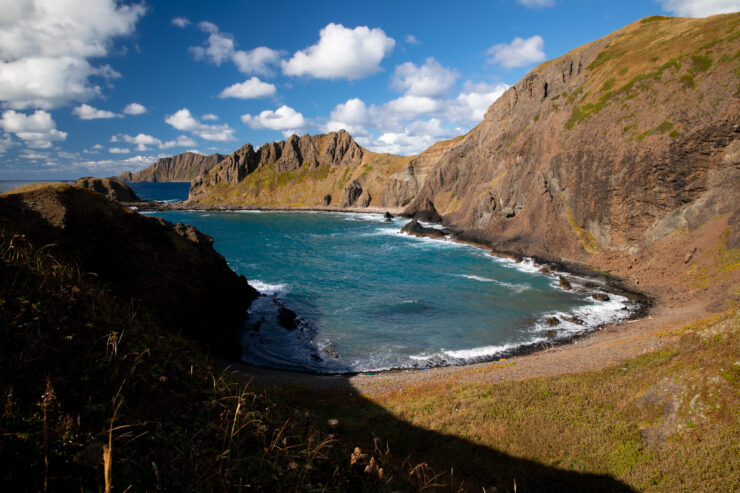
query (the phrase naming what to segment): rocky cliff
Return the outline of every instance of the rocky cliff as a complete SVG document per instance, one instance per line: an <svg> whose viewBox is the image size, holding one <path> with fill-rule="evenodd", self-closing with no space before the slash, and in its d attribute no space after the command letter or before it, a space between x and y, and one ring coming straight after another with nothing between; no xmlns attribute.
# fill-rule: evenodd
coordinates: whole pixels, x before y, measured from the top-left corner
<svg viewBox="0 0 740 493"><path fill-rule="evenodd" d="M444 222L494 244L498 248L548 256L584 259L604 251L618 251L634 255L679 229L694 230L713 217L734 212L738 207L740 147L740 87L739 14L700 19L646 18L534 69L490 107L483 122L440 154L422 185L410 181L410 190L419 189L405 211L410 215L432 203L444 218ZM424 154L410 163L411 168L424 159Z"/></svg>
<svg viewBox="0 0 740 493"><path fill-rule="evenodd" d="M124 184L108 178L102 178L84 177L77 180L74 185L89 189L105 196L112 200L120 202L138 202L141 200L132 189Z"/></svg>
<svg viewBox="0 0 740 493"><path fill-rule="evenodd" d="M193 180L189 200L191 204L225 206L282 206L294 207L334 205L345 207L364 207L382 204L383 187L392 175L408 163L409 158L371 152L358 145L345 130L322 135L291 136L287 141L267 143L255 150L251 144L247 144L230 155L208 172Z"/></svg>
<svg viewBox="0 0 740 493"><path fill-rule="evenodd" d="M216 153L209 155L202 155L191 152L186 152L175 156L158 159L156 163L149 167L136 173L126 172L115 178L122 182L184 182L192 180L201 174L208 171L221 161L226 156Z"/></svg>
<svg viewBox="0 0 740 493"><path fill-rule="evenodd" d="M321 136L291 137L288 141L263 145L257 152L249 144L194 181L190 203L224 206L319 206L396 208L408 216L442 222L464 239L485 244L499 251L596 266L630 280L639 289L663 276L661 291L690 276L696 286L714 285L706 279L737 277L737 249L740 245L740 140L740 13L697 19L648 17L535 68L490 106L483 121L464 136L436 144L419 155L408 158L375 154L358 146L345 131ZM670 264L684 261L691 272L682 274ZM692 255L700 240L705 242L703 255ZM724 292L732 300L738 295Z"/></svg>
<svg viewBox="0 0 740 493"><path fill-rule="evenodd" d="M55 254L61 258L75 263L83 273L91 273L126 303L139 307L156 319L160 326L198 340L220 356L233 359L241 358L241 349L235 326L241 322L251 301L259 295L242 276L237 276L227 265L223 257L213 249L213 239L188 226L181 224L174 225L160 219L142 216L90 190L66 184L47 184L24 187L0 195L0 228L13 233L22 234L35 245L51 245Z"/></svg>

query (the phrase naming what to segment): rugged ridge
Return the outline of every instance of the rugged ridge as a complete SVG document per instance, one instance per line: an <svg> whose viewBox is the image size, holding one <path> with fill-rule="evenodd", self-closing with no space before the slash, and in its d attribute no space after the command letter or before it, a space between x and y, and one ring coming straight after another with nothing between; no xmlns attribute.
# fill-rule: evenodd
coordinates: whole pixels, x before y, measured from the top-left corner
<svg viewBox="0 0 740 493"><path fill-rule="evenodd" d="M68 184L44 184L24 187L0 195L0 228L23 235L36 245L51 245L55 254L76 264L82 272L92 273L127 303L143 308L157 319L162 326L197 340L219 356L235 360L241 358L241 348L236 329L243 319L250 304L258 295L243 276L237 276L228 266L222 256L213 249L213 239L190 226L179 224L174 225L159 218L143 216L93 191Z"/></svg>
<svg viewBox="0 0 740 493"><path fill-rule="evenodd" d="M137 173L124 172L115 179L121 182L182 182L191 181L201 174L208 171L221 161L226 156L216 153L209 155L202 155L191 152L187 152L170 157L162 158L157 160L155 164Z"/></svg>
<svg viewBox="0 0 740 493"><path fill-rule="evenodd" d="M344 207L366 207L373 204L373 197L380 197L386 180L409 160L404 157L373 153L359 146L345 130L327 134L301 137L293 135L284 141L267 143L256 150L251 144L247 144L228 156L210 171L204 173L191 183L190 204L227 206L256 205L321 206L332 203ZM305 183L300 187L295 187L296 182Z"/></svg>
<svg viewBox="0 0 740 493"><path fill-rule="evenodd" d="M129 187L112 179L104 178L83 177L77 180L74 185L89 189L105 196L112 200L120 202L139 202L140 200L134 191Z"/></svg>

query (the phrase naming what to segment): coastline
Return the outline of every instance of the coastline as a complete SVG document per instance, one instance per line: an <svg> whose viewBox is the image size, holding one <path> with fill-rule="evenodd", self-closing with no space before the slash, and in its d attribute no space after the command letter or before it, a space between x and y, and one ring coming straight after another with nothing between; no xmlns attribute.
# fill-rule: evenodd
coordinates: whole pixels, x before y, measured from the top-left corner
<svg viewBox="0 0 740 493"><path fill-rule="evenodd" d="M423 368L390 369L378 371L344 373L338 374L282 370L255 366L242 362L221 362L222 366L236 372L238 376L266 386L295 384L328 389L336 387L346 387L346 383L366 389L388 391L388 385L378 386L376 381L417 382L428 382L430 378L457 378L471 372L478 374L486 373L490 368L497 369L513 366L517 361L538 361L543 358L537 355L568 352L584 341L596 341L601 334L612 333L643 319L656 307L654 299L648 295L630 288L622 278L595 270L584 264L525 256L515 252L499 252L488 245L462 238L460 232L452 230L450 237L446 240L481 248L493 256L511 259L518 263L530 259L542 275L552 274L551 278L561 275L574 276L579 280L600 281L599 290L626 297L632 304L629 314L618 322L600 325L555 339L520 344L510 349L505 349L493 356L483 357L478 361L453 365L442 365ZM184 202L176 203L145 203L148 207L138 210L143 211L187 210L224 212L233 211L298 212L349 213L363 213L382 214L386 212L401 216L400 211L381 208L344 208L330 207L320 208L270 207L196 206ZM548 373L537 370L534 375L543 375ZM586 289L588 293L597 292L597 289Z"/></svg>

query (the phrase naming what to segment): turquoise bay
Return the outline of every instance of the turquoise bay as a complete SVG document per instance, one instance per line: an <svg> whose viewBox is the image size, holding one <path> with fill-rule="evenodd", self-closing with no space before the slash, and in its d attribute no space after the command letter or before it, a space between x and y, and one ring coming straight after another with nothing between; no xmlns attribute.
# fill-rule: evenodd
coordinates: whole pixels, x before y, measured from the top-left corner
<svg viewBox="0 0 740 493"><path fill-rule="evenodd" d="M612 294L609 302L595 302L587 291L580 292L577 278L572 292L558 289L555 277L543 275L529 262L519 264L492 256L485 250L448 241L415 238L399 232L407 220L398 218L385 224L381 215L295 212L225 212L171 211L155 213L168 221L188 223L215 238L214 245L237 273L242 274L265 295L253 304L243 334L244 361L258 366L316 372L354 372L467 363L494 359L528 345L540 345L586 332L601 323L627 316L630 306L626 299ZM283 305L300 316L301 323L296 330L287 330L278 324L276 312ZM550 328L544 321L555 315L561 323Z"/></svg>

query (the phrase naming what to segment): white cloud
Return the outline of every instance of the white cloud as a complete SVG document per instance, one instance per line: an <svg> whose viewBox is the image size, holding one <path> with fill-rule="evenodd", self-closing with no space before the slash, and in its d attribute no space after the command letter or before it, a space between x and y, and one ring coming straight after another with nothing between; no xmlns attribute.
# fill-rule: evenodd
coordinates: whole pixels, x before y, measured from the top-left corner
<svg viewBox="0 0 740 493"><path fill-rule="evenodd" d="M112 147L108 149L109 152L115 154L123 154L130 153L130 149L126 148L114 147Z"/></svg>
<svg viewBox="0 0 740 493"><path fill-rule="evenodd" d="M225 61L230 61L234 63L239 71L246 74L271 75L273 66L280 64L281 52L265 47L259 47L246 51L236 49L236 44L231 34L220 32L219 28L211 22L204 21L199 23L198 27L209 35L205 46L191 47L191 51L197 60L204 59L219 65Z"/></svg>
<svg viewBox="0 0 740 493"><path fill-rule="evenodd" d="M201 119L205 121L215 121L219 120L219 118L216 114L210 113L209 113L201 116Z"/></svg>
<svg viewBox="0 0 740 493"><path fill-rule="evenodd" d="M224 89L219 95L220 98L225 98L229 97L242 99L259 98L275 95L276 87L272 84L261 81L259 78L254 76L244 82L235 84Z"/></svg>
<svg viewBox="0 0 740 493"><path fill-rule="evenodd" d="M85 101L98 95L102 90L88 79L94 76L111 78L119 75L108 66L94 67L88 62L88 58L105 56L113 39L130 34L134 29L136 23L146 10L144 4L120 5L114 0L29 0L22 2L2 2L3 17L0 26L0 96L5 106L17 109L30 107L53 108L66 104L71 101Z"/></svg>
<svg viewBox="0 0 740 493"><path fill-rule="evenodd" d="M68 133L56 130L56 125L48 112L41 110L36 110L33 114L27 115L23 113L19 113L13 110L8 110L3 113L0 122L0 128L9 133L13 133L20 139L25 141L27 146L33 148L47 148L51 147L53 141L62 141L66 139Z"/></svg>
<svg viewBox="0 0 740 493"><path fill-rule="evenodd" d="M422 96L406 95L390 101L384 105L386 109L400 116L408 118L414 117L419 115L436 111L440 108L441 104L439 100L426 96Z"/></svg>
<svg viewBox="0 0 740 493"><path fill-rule="evenodd" d="M526 39L517 37L510 43L503 43L492 46L487 53L492 56L487 60L491 63L496 63L508 68L519 67L525 66L545 60L546 56L544 52L544 41L540 36L536 35Z"/></svg>
<svg viewBox="0 0 740 493"><path fill-rule="evenodd" d="M132 136L125 134L120 134L112 136L110 140L112 142L124 142L137 145L137 151L144 151L149 150L147 146L156 145L161 145L163 141L147 134L139 133L138 135Z"/></svg>
<svg viewBox="0 0 740 493"><path fill-rule="evenodd" d="M189 137L184 135L180 135L174 140L168 141L163 143L158 147L161 149L167 149L175 147L189 147L197 145L196 141Z"/></svg>
<svg viewBox="0 0 740 493"><path fill-rule="evenodd" d="M354 136L361 135L367 135L368 131L363 126L368 122L369 116L368 110L364 102L356 97L343 103L338 104L331 113L330 121L324 127L325 131L330 132L337 131L343 129L349 132Z"/></svg>
<svg viewBox="0 0 740 493"><path fill-rule="evenodd" d="M180 28L184 28L188 26L191 23L190 20L184 17L176 17L171 20L172 24Z"/></svg>
<svg viewBox="0 0 740 493"><path fill-rule="evenodd" d="M123 113L130 115L137 115L145 113L147 111L146 107L136 102L132 102L125 106Z"/></svg>
<svg viewBox="0 0 740 493"><path fill-rule="evenodd" d="M555 0L517 0L517 3L529 8L536 8L551 7L555 5Z"/></svg>
<svg viewBox="0 0 740 493"><path fill-rule="evenodd" d="M420 43L417 38L413 35L407 35L405 38L405 42L409 44L413 44L415 45Z"/></svg>
<svg viewBox="0 0 740 493"><path fill-rule="evenodd" d="M92 161L86 161L75 163L75 167L80 167L88 169L92 172L101 174L105 173L110 174L117 174L122 171L126 170L133 171L138 171L152 165L158 158L158 156L148 156L139 155L120 160L115 160L111 159Z"/></svg>
<svg viewBox="0 0 740 493"><path fill-rule="evenodd" d="M255 129L268 129L281 131L287 137L294 133L299 133L306 123L302 114L287 106L283 105L275 111L269 110L262 111L259 115L254 116L247 114L241 116L242 122Z"/></svg>
<svg viewBox="0 0 740 493"><path fill-rule="evenodd" d="M396 154L401 155L411 155L416 154L433 145L436 141L435 137L422 135L413 135L407 132L398 133L388 132L383 134L372 142L369 148L375 152Z"/></svg>
<svg viewBox="0 0 740 493"><path fill-rule="evenodd" d="M382 29L376 28L371 29L365 26L360 26L353 29L346 28L340 24L330 23L320 31L320 38L318 43L295 53L290 60L282 62L283 72L287 75L299 76L304 75L317 78L330 79L342 78L351 79L360 79L381 70L379 64L383 58L391 52L395 44L394 40L386 35Z"/></svg>
<svg viewBox="0 0 740 493"><path fill-rule="evenodd" d="M482 120L489 106L503 94L510 86L504 83L500 83L496 85L480 84L473 84L469 82L465 84L465 88L448 106L447 115L450 120L469 124L476 124Z"/></svg>
<svg viewBox="0 0 740 493"><path fill-rule="evenodd" d="M234 52L232 56L232 60L240 72L247 74L271 75L272 71L271 67L279 65L281 58L281 52L265 47L258 47L248 51L239 50Z"/></svg>
<svg viewBox="0 0 740 493"><path fill-rule="evenodd" d="M94 149L99 150L104 148L104 146L100 144L96 144L91 147Z"/></svg>
<svg viewBox="0 0 740 493"><path fill-rule="evenodd" d="M110 111L97 109L87 104L83 104L74 108L72 111L78 118L83 120L100 119L106 119L120 117L120 115Z"/></svg>
<svg viewBox="0 0 740 493"><path fill-rule="evenodd" d="M731 13L740 11L740 1L736 0L658 0L664 10L679 16L690 17L704 17L717 14L727 13Z"/></svg>
<svg viewBox="0 0 740 493"><path fill-rule="evenodd" d="M458 73L454 70L449 70L445 68L432 57L428 57L423 66L418 66L413 63L409 62L404 63L396 67L392 82L392 86L396 89L408 95L417 96L439 96L447 92L452 86L458 77Z"/></svg>
<svg viewBox="0 0 740 493"><path fill-rule="evenodd" d="M203 124L196 119L186 107L179 110L175 113L166 117L164 121L178 130L191 132L200 137L207 140L222 141L229 141L234 140L234 131L228 124L214 125Z"/></svg>

